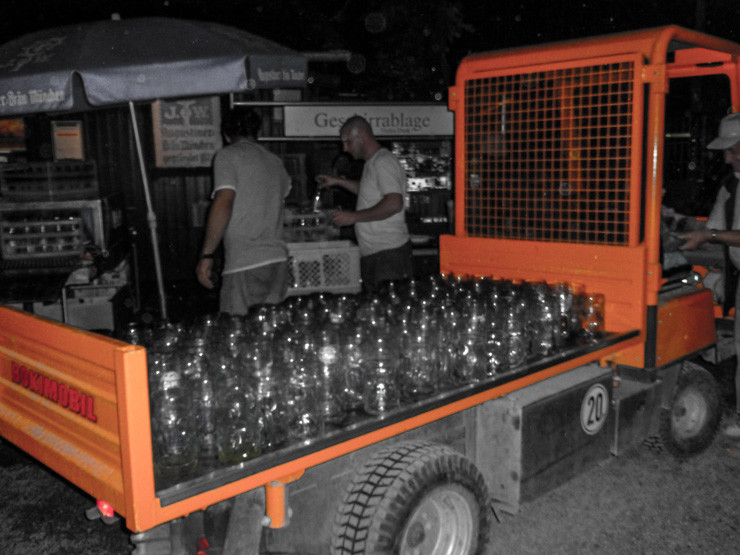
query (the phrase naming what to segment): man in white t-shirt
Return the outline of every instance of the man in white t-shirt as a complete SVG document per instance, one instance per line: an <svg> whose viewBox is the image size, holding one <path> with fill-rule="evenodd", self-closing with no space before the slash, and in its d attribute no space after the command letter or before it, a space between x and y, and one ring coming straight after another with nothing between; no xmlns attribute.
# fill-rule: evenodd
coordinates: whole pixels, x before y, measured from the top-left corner
<svg viewBox="0 0 740 555"><path fill-rule="evenodd" d="M704 229L678 234L688 242L681 246L681 250L693 250L708 242L723 244L727 247L730 261L734 268L725 268L725 279L728 280L740 267L740 196L737 192L740 175L740 113L735 113L724 117L720 123L719 136L709 143L708 149L723 150L725 162L731 166L733 173L724 180ZM723 431L727 435L740 438L740 313L740 286L735 291L734 341L738 360L735 377L736 413L733 421L729 422Z"/></svg>
<svg viewBox="0 0 740 555"><path fill-rule="evenodd" d="M370 124L361 116L353 116L346 121L339 132L344 151L365 162L362 175L359 182L335 176L319 175L316 180L321 188L337 185L357 195L356 211L337 211L332 214L332 223L338 227L354 225L355 233L360 251L363 288L367 291L375 291L382 282L412 277L412 249L405 218L404 204L406 189L406 174L398 159L389 151L381 146L375 138Z"/></svg>
<svg viewBox="0 0 740 555"><path fill-rule="evenodd" d="M209 213L204 241L196 271L197 278L203 286L210 289L215 286L213 273L213 255L222 240L224 244L224 263L220 296L220 311L243 316L250 306L267 303L278 304L284 300L289 284L288 251L283 239L283 220L284 200L291 188L291 179L279 157L256 142L262 119L255 111L243 111L233 111L224 118L222 130L227 145L216 153L213 164L213 200Z"/></svg>

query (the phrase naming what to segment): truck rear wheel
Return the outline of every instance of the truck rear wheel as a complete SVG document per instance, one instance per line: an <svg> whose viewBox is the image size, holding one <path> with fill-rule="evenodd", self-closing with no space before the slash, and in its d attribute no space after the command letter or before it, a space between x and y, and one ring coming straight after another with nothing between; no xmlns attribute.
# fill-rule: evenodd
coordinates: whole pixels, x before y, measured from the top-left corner
<svg viewBox="0 0 740 555"><path fill-rule="evenodd" d="M711 444L719 428L721 416L719 391L715 380L709 371L691 362L684 362L677 378L676 386L669 407L661 409L660 422L660 438L663 445L670 453L679 458L684 458L701 453Z"/></svg>
<svg viewBox="0 0 740 555"><path fill-rule="evenodd" d="M368 462L348 489L338 513L334 529L331 554L335 555L384 554L415 555L471 555L483 552L487 542L490 525L489 497L484 479L473 463L453 449L446 446L427 442L404 443L380 452Z"/></svg>

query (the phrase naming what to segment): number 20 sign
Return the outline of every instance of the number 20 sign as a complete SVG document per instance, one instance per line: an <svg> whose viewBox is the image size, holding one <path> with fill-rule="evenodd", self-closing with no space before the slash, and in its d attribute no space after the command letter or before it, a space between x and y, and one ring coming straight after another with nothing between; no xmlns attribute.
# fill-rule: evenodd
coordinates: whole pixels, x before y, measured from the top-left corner
<svg viewBox="0 0 740 555"><path fill-rule="evenodd" d="M594 435L602 429L607 419L609 408L609 394L606 388L601 384L594 384L589 388L584 397L581 405L580 418L582 427L585 432L590 435Z"/></svg>

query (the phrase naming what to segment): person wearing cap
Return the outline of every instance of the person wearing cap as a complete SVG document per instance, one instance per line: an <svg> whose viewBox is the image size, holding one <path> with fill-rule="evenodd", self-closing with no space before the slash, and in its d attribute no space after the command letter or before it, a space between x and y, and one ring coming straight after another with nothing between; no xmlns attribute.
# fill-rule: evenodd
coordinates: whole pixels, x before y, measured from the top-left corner
<svg viewBox="0 0 740 555"><path fill-rule="evenodd" d="M677 234L687 242L680 246L680 250L694 250L706 243L717 243L725 246L729 262L725 268L725 280L736 282L737 272L740 267L740 195L737 194L738 184L740 180L740 113L734 113L724 117L720 123L718 136L706 146L710 150L724 150L724 160L732 168L732 172L723 180L716 199L704 229ZM724 429L725 434L740 439L740 356L738 356L735 378L736 410L734 418ZM736 353L740 354L740 288L735 288L735 301L734 338Z"/></svg>

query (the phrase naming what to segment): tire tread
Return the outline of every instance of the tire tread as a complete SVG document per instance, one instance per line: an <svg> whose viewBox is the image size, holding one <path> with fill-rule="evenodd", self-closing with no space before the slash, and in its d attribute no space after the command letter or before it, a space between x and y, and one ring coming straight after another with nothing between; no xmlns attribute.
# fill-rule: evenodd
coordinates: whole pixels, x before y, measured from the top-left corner
<svg viewBox="0 0 740 555"><path fill-rule="evenodd" d="M488 494L484 480L475 466L458 452L447 446L427 441L412 441L388 447L377 452L365 465L346 491L335 520L331 554L336 555L357 555L369 553L389 553L393 551L398 522L408 513L407 501L425 489L425 484L444 474L469 481L468 487L480 498L482 526L479 531L478 545L481 550L486 543L489 525Z"/></svg>
<svg viewBox="0 0 740 555"><path fill-rule="evenodd" d="M705 426L695 437L685 441L680 441L673 435L671 414L673 407L662 409L660 417L659 437L661 445L676 458L683 459L699 454L707 449L711 444L719 430L721 421L721 402L716 381L710 372L698 364L689 361L685 361L678 375L673 398L674 401L679 392L688 387L695 387L704 395L707 401L709 415Z"/></svg>

